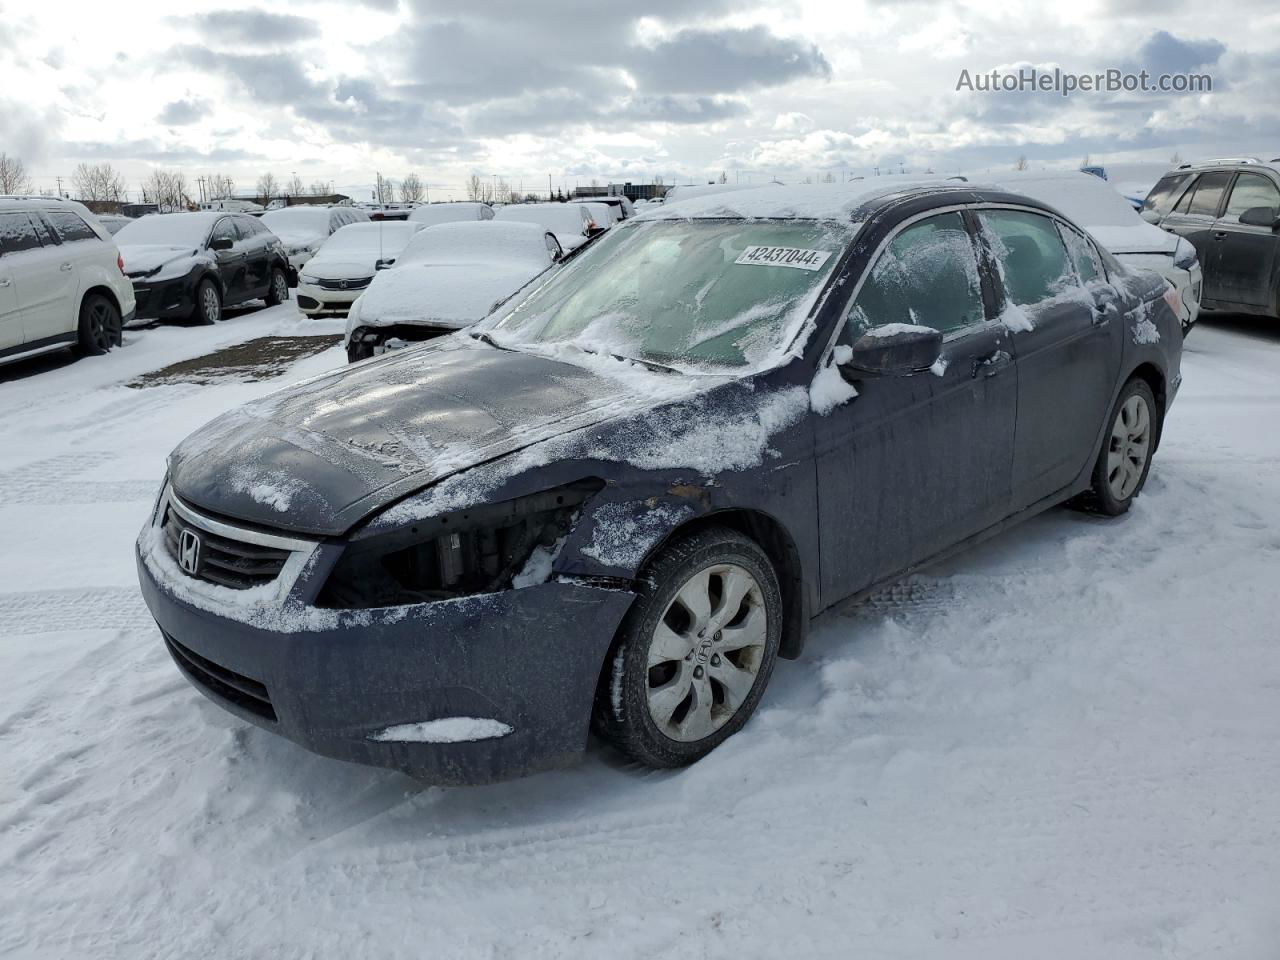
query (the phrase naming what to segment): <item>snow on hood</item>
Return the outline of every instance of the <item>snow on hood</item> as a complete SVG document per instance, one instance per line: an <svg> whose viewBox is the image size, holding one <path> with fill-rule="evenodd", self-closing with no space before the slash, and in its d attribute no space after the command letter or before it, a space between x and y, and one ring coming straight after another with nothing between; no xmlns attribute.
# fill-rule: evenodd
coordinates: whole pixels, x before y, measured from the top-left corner
<svg viewBox="0 0 1280 960"><path fill-rule="evenodd" d="M147 245L125 245L118 248L124 263L126 273L147 273L165 265L182 260L193 260L199 252L191 246L149 244Z"/></svg>
<svg viewBox="0 0 1280 960"><path fill-rule="evenodd" d="M297 384L217 418L182 442L169 457L170 480L180 497L213 512L251 522L310 534L338 535L380 508L458 472L575 430L652 408L673 397L709 388L715 381L651 373L599 357L596 365L571 363L549 357L495 349L457 334ZM279 510L283 498L262 493L286 489L286 510ZM625 376L612 376L606 370L625 368ZM640 378L662 389L646 389Z"/></svg>
<svg viewBox="0 0 1280 960"><path fill-rule="evenodd" d="M346 257L340 258L326 258L322 252L313 257L298 271L305 275L325 279L367 279L376 273L376 260L357 260Z"/></svg>
<svg viewBox="0 0 1280 960"><path fill-rule="evenodd" d="M273 229L272 232L287 246L314 246L322 243L328 236L328 232L309 228L296 227L291 229Z"/></svg>
<svg viewBox="0 0 1280 960"><path fill-rule="evenodd" d="M1117 255L1151 253L1173 256L1179 240L1177 236L1144 221L1134 215L1139 222L1129 226L1086 226L1090 233L1110 252Z"/></svg>
<svg viewBox="0 0 1280 960"><path fill-rule="evenodd" d="M917 188L954 189L974 185L937 178L923 179L896 176L840 183L797 186L774 184L701 196L664 204L644 212L643 219L751 218L788 218L848 220L855 210L874 198Z"/></svg>
<svg viewBox="0 0 1280 960"><path fill-rule="evenodd" d="M380 326L398 323L423 323L460 328L484 318L496 302L510 296L543 270L544 266L518 262L508 264L446 264L405 262L392 269L380 272L360 299L359 323L363 326Z"/></svg>

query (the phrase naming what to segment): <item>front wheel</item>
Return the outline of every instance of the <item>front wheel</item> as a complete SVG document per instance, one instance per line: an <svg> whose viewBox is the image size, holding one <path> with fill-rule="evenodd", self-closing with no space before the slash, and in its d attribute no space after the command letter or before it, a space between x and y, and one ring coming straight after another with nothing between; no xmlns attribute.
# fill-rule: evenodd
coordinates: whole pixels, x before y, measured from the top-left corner
<svg viewBox="0 0 1280 960"><path fill-rule="evenodd" d="M111 301L104 296L95 294L86 298L82 304L79 317L76 349L80 356L98 356L106 353L113 347L122 343L122 319L119 311Z"/></svg>
<svg viewBox="0 0 1280 960"><path fill-rule="evenodd" d="M206 278L199 283L196 294L196 301L193 318L198 323L209 325L216 323L222 317L222 304L221 297L215 285L211 280Z"/></svg>
<svg viewBox="0 0 1280 960"><path fill-rule="evenodd" d="M275 266L272 270L270 287L266 300L267 306L275 306L288 301L288 278L283 268Z"/></svg>
<svg viewBox="0 0 1280 960"><path fill-rule="evenodd" d="M1090 489L1076 501L1075 505L1089 512L1115 517L1127 512L1145 484L1148 474L1160 427L1158 409L1151 388L1145 381L1135 378L1126 383L1113 407L1109 429L1095 465Z"/></svg>
<svg viewBox="0 0 1280 960"><path fill-rule="evenodd" d="M729 529L716 527L685 537L664 550L639 579L639 596L620 629L601 680L594 719L596 731L636 761L652 767L676 767L698 761L743 727L761 699L775 663L781 636L783 605L777 576L766 554L755 542Z"/></svg>

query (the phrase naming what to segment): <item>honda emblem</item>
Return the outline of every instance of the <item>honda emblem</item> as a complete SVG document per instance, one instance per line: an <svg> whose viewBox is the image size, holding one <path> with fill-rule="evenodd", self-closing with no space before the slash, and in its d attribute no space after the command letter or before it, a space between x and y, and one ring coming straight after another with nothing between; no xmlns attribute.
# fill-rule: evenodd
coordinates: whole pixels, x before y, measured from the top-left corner
<svg viewBox="0 0 1280 960"><path fill-rule="evenodd" d="M198 534L190 529L183 529L179 537L178 562L182 570L188 574L193 576L197 576L200 568L202 549L202 542Z"/></svg>

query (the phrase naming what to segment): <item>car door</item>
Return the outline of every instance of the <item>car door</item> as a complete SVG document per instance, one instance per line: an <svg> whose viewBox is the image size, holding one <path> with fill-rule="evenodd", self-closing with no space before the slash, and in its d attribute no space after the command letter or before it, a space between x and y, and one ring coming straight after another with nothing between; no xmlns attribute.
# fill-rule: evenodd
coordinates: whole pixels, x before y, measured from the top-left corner
<svg viewBox="0 0 1280 960"><path fill-rule="evenodd" d="M84 290L86 273L96 265L115 260L115 256L109 252L106 244L79 214L72 210L47 210L42 212L46 227L51 229L61 242L59 249L61 257L60 270L65 271L70 264L70 283L71 309L63 316L63 332L77 331L79 320L78 311L81 296ZM110 269L116 269L116 263L110 262Z"/></svg>
<svg viewBox="0 0 1280 960"><path fill-rule="evenodd" d="M39 242L25 213L3 212L0 216L0 352L22 346L24 336L19 288L20 276L26 259L25 254L39 246Z"/></svg>
<svg viewBox="0 0 1280 960"><path fill-rule="evenodd" d="M855 292L835 343L850 345L869 330L896 323L930 326L943 332L942 358L931 370L911 376L855 379L858 396L814 420L818 470L822 596L824 604L849 596L928 558L991 525L1004 514L1009 492L1018 375L1008 331L994 319L989 281L984 285L969 223L959 210L925 215L904 225L880 250Z"/></svg>
<svg viewBox="0 0 1280 960"><path fill-rule="evenodd" d="M75 325L68 326L67 319L75 310L76 276L72 264L63 257L58 239L36 213L6 213L3 230L11 236L8 242L20 249L9 264L19 293L23 342L32 343L75 330Z"/></svg>
<svg viewBox="0 0 1280 960"><path fill-rule="evenodd" d="M977 215L996 264L1004 315L1012 333L1018 359L1017 422L1013 454L1011 512L1024 508L1069 486L1095 454L1096 439L1112 395L1123 350L1122 331L1114 289L1108 285L1100 257L1090 241L1072 227L1043 213L1012 209L982 209Z"/></svg>
<svg viewBox="0 0 1280 960"><path fill-rule="evenodd" d="M1215 225L1234 174L1226 171L1202 173L1193 185L1188 189L1162 224L1163 228L1185 238L1196 248L1204 274L1203 300L1222 300L1220 249L1213 236Z"/></svg>
<svg viewBox="0 0 1280 960"><path fill-rule="evenodd" d="M1217 275L1220 295L1213 299L1239 304L1270 307L1276 306L1275 278L1277 274L1277 258L1280 254L1280 235L1270 226L1261 226L1240 223L1240 215L1247 210L1261 207L1271 209L1273 222L1280 214L1280 189L1272 178L1264 174L1241 171L1231 189L1225 210L1213 229L1214 244L1219 248Z"/></svg>
<svg viewBox="0 0 1280 960"><path fill-rule="evenodd" d="M264 296L268 293L270 284L270 246L265 228L255 218L247 216L235 217L245 255L247 296L256 297Z"/></svg>
<svg viewBox="0 0 1280 960"><path fill-rule="evenodd" d="M210 244L222 240L230 240L231 248L212 251L224 286L224 303L232 304L248 298L244 248L237 228L232 217L223 217L216 222L210 235Z"/></svg>

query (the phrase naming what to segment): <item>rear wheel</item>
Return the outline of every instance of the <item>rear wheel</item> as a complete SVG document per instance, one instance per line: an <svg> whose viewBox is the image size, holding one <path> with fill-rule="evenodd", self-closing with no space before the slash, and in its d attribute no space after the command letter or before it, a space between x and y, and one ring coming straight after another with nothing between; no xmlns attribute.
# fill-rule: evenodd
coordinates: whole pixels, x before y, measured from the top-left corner
<svg viewBox="0 0 1280 960"><path fill-rule="evenodd" d="M222 316L222 300L216 286L211 280L206 278L199 283L196 293L196 303L192 318L198 323L208 325L216 323Z"/></svg>
<svg viewBox="0 0 1280 960"><path fill-rule="evenodd" d="M120 313L113 302L106 297L98 294L93 294L85 298L81 306L78 328L77 353L83 356L95 356L105 354L114 346L122 343L122 322Z"/></svg>
<svg viewBox="0 0 1280 960"><path fill-rule="evenodd" d="M1135 378L1125 384L1112 410L1110 425L1093 472L1091 488L1073 503L1082 509L1106 516L1118 516L1126 512L1145 484L1160 428L1158 408L1150 387L1145 381Z"/></svg>
<svg viewBox="0 0 1280 960"><path fill-rule="evenodd" d="M777 576L763 550L751 540L727 528L711 528L681 539L662 552L639 580L639 597L625 620L609 656L597 697L595 724L597 731L630 757L651 767L676 767L699 760L744 726L756 707L770 678L780 643L783 606Z"/></svg>
<svg viewBox="0 0 1280 960"><path fill-rule="evenodd" d="M272 270L270 287L266 300L267 306L275 306L288 301L288 278L283 268L275 266Z"/></svg>

